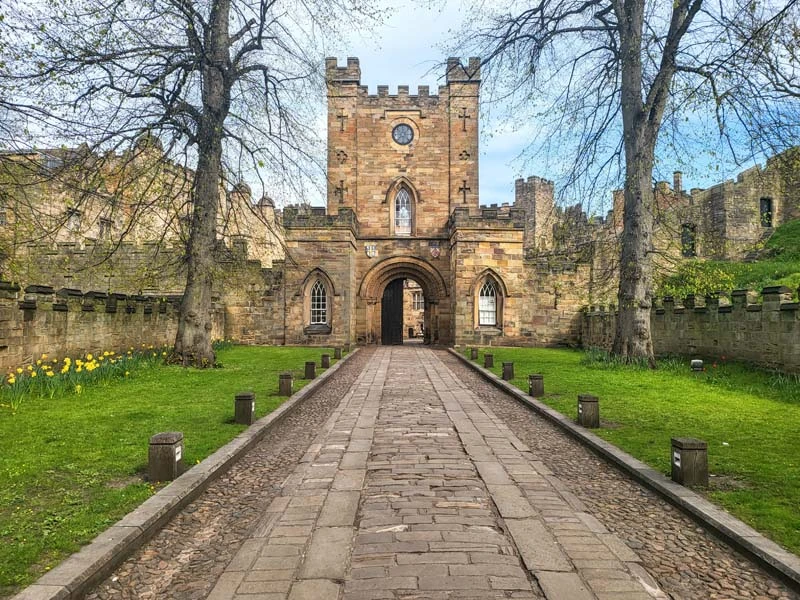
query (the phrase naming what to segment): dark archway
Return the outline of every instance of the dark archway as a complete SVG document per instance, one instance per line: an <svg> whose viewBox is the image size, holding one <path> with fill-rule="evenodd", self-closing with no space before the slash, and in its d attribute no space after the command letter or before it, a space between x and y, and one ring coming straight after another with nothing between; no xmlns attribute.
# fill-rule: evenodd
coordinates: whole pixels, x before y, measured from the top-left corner
<svg viewBox="0 0 800 600"><path fill-rule="evenodd" d="M366 328L364 338L368 343L383 342L383 326L382 322L384 290L398 280L402 291L402 280L411 279L418 283L424 295L424 323L425 341L429 343L438 343L442 340L446 343L451 343L450 323L446 321L445 330L440 330L440 303L446 303L448 298L447 286L440 272L429 262L416 257L390 257L374 265L364 276L359 289L359 296L365 304L364 309L363 322Z"/></svg>

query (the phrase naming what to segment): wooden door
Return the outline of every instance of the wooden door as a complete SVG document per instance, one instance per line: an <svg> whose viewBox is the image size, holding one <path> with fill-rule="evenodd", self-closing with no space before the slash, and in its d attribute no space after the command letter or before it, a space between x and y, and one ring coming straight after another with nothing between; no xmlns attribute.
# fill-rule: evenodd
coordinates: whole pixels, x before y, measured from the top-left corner
<svg viewBox="0 0 800 600"><path fill-rule="evenodd" d="M383 293L381 313L381 339L383 345L394 345L403 343L403 279L396 279L388 284Z"/></svg>

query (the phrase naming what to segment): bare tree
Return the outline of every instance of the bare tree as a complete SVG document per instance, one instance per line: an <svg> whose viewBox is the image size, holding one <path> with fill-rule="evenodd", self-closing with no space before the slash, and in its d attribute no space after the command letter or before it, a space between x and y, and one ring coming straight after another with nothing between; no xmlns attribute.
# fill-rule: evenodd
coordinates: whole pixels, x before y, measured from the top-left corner
<svg viewBox="0 0 800 600"><path fill-rule="evenodd" d="M545 151L566 142L571 152L565 184L592 190L622 179L624 187L624 210L618 294L619 314L613 350L629 360L653 360L650 324L654 211L653 170L663 128L678 138L686 133L685 120L696 126L697 115L707 111L725 143L734 150L738 139L781 141L752 117L770 111L797 140L797 122L785 121L785 114L796 111L796 105L768 92L772 82L753 68L764 61L760 48L766 36L791 18L795 1L689 0L534 0L531 4L524 1L494 13L487 24L475 26L465 45L482 53L494 95L509 100L517 115L531 114L518 107L532 107L541 121ZM779 73L785 72L779 59L773 63ZM750 23L748 31L735 24ZM784 143L793 137L785 134Z"/></svg>
<svg viewBox="0 0 800 600"><path fill-rule="evenodd" d="M42 146L76 139L87 142L95 157L132 146L142 139L157 139L164 147L166 161L186 166L183 175L190 180L191 222L186 249L187 278L174 354L183 365L213 366L215 359L211 343L214 255L221 190L226 182L261 179L261 184L300 191L321 161L314 98L320 98L322 42L336 35L336 26L365 16L363 4L352 8L346 0L330 2L319 0L58 0L46 3L24 0L4 10L1 41L6 60L0 64L0 85L5 92L4 107L25 119L25 144Z"/></svg>

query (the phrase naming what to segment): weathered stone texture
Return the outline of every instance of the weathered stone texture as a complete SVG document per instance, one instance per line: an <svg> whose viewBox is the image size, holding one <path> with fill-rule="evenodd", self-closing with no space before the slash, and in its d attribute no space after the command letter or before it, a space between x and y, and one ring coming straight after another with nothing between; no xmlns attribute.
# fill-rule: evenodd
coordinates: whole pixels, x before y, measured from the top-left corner
<svg viewBox="0 0 800 600"><path fill-rule="evenodd" d="M762 291L762 304L747 303L748 295L745 290L735 290L731 296L732 304L720 305L718 298L706 298L702 306L697 298L690 297L683 300L683 306L675 306L673 298L664 298L659 306L651 311L651 325L655 352L660 355L677 354L710 357L725 357L731 360L740 360L788 372L800 372L800 319L798 315L799 303L791 301L791 289L773 286ZM594 306L584 313L582 321L581 342L583 346L610 349L614 335L616 314L602 306Z"/></svg>

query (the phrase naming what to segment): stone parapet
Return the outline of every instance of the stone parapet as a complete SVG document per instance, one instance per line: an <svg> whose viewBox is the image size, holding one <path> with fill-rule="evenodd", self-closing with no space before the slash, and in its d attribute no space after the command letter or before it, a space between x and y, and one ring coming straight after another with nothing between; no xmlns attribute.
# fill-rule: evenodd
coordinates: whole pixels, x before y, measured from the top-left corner
<svg viewBox="0 0 800 600"><path fill-rule="evenodd" d="M654 349L657 355L681 355L711 357L724 357L729 360L741 360L764 367L792 373L800 372L800 303L793 301L793 291L783 286L767 287L759 294L746 290L735 290L728 294L721 292L702 298L693 295L683 299L677 304L673 297L665 297L655 304L651 312L651 327ZM583 347L611 348L616 326L616 312L613 307L599 306L585 307L582 324L581 341Z"/></svg>
<svg viewBox="0 0 800 600"><path fill-rule="evenodd" d="M350 207L340 207L337 214L327 214L325 207L286 207L283 212L283 225L285 229L322 228L343 228L350 229L355 237L359 235L359 223L354 210Z"/></svg>
<svg viewBox="0 0 800 600"><path fill-rule="evenodd" d="M32 363L44 353L55 359L102 350L120 350L143 344L158 346L173 344L177 330L180 297L160 297L91 291L84 293L77 289L63 288L56 291L51 286L29 285L23 291L12 284L0 281L0 348L0 371ZM224 310L216 303L212 337L221 338L224 334Z"/></svg>
<svg viewBox="0 0 800 600"><path fill-rule="evenodd" d="M505 210L482 207L478 213L465 207L457 207L452 212L447 223L448 234L453 235L457 229L525 229L525 210L513 208Z"/></svg>

